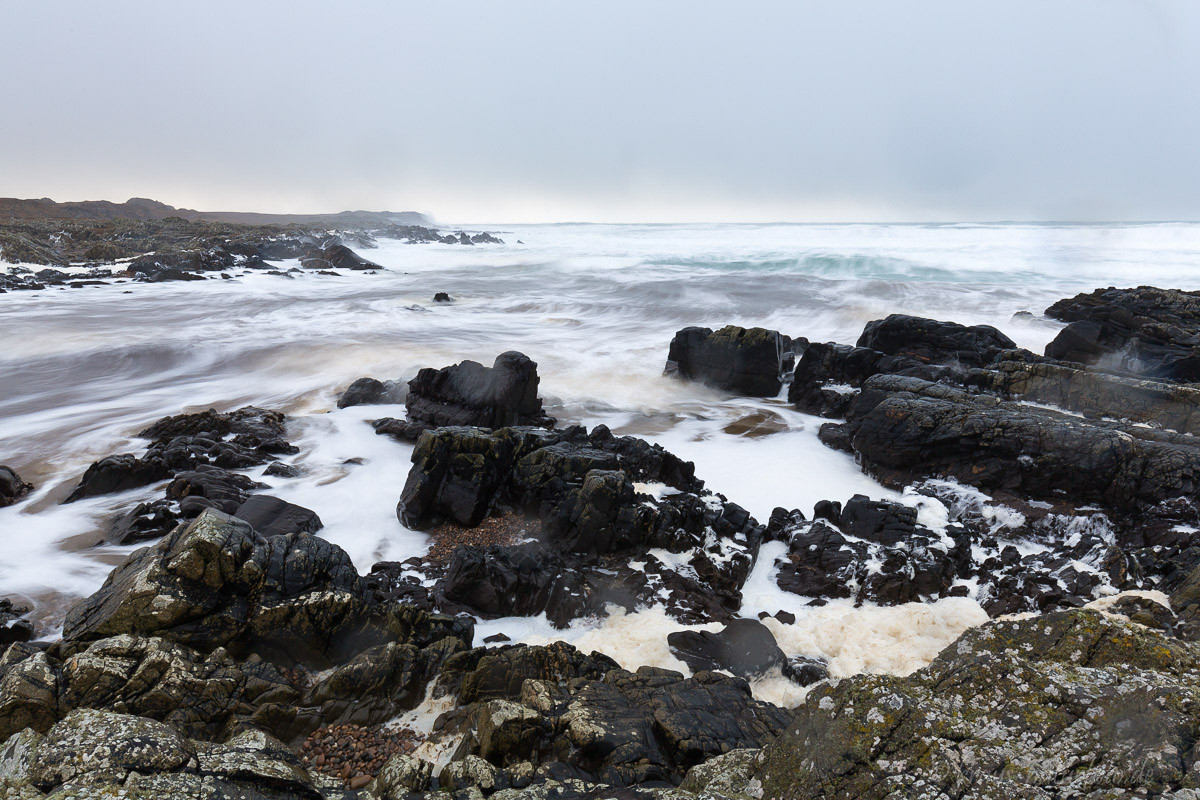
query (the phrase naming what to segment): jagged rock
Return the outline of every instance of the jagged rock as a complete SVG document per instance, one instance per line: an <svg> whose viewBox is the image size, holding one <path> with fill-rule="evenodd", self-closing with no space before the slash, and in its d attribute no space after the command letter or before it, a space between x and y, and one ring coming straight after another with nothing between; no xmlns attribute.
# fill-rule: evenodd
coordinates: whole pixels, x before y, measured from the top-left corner
<svg viewBox="0 0 1200 800"><path fill-rule="evenodd" d="M667 638L671 651L695 671L722 669L744 678L760 676L774 668L782 668L786 661L786 656L777 644L769 629L755 619L733 619L718 633L706 631L680 631L669 634Z"/></svg>
<svg viewBox="0 0 1200 800"><path fill-rule="evenodd" d="M298 756L279 741L260 731L250 729L236 735L223 744L197 748L197 770L200 774L263 785L282 790L319 797L312 787L313 779Z"/></svg>
<svg viewBox="0 0 1200 800"><path fill-rule="evenodd" d="M23 481L14 469L0 465L0 508L12 505L29 494L34 489L33 485Z"/></svg>
<svg viewBox="0 0 1200 800"><path fill-rule="evenodd" d="M986 325L970 326L893 313L884 319L868 322L857 343L857 347L865 347L887 355L908 357L923 362L935 364L948 364L967 368L981 366L988 363L1001 351L1016 348L1015 343L994 327Z"/></svg>
<svg viewBox="0 0 1200 800"><path fill-rule="evenodd" d="M707 798L726 798L730 800L760 800L763 796L761 781L753 776L759 765L761 749L743 748L716 756L690 769L679 786L679 791L701 795Z"/></svg>
<svg viewBox="0 0 1200 800"><path fill-rule="evenodd" d="M968 377L968 383L1009 398L1047 404L1094 417L1116 417L1138 423L1151 423L1183 433L1200 433L1200 389L1183 384L1152 380L1101 369L1095 366L1082 368L1074 364L1056 362L1022 350L1003 352L987 369L973 370Z"/></svg>
<svg viewBox="0 0 1200 800"><path fill-rule="evenodd" d="M207 508L193 523L178 529L153 547L139 550L111 574L100 591L71 607L64 623L64 638L85 641L126 633L161 636L205 650L223 646L240 649L279 650L305 661L335 659L359 638L370 639L378 624L371 619L363 584L348 556L338 546L304 533L263 538L245 522Z"/></svg>
<svg viewBox="0 0 1200 800"><path fill-rule="evenodd" d="M400 754L391 758L369 786L367 791L381 800L408 800L410 793L422 793L429 787L433 766L428 762L407 754Z"/></svg>
<svg viewBox="0 0 1200 800"><path fill-rule="evenodd" d="M783 675L801 686L808 686L829 678L828 662L823 659L804 656L794 656L789 658L782 668Z"/></svg>
<svg viewBox="0 0 1200 800"><path fill-rule="evenodd" d="M239 506L234 516L247 522L262 536L268 537L298 533L315 533L322 528L323 524L316 513L306 508L263 494L257 494L252 496Z"/></svg>
<svg viewBox="0 0 1200 800"><path fill-rule="evenodd" d="M301 258L301 266L307 269L324 270L337 268L341 269L360 270L380 269L380 266L363 258L345 245L334 243L321 248L312 248Z"/></svg>
<svg viewBox="0 0 1200 800"><path fill-rule="evenodd" d="M619 665L609 657L599 653L584 654L565 642L554 642L544 646L508 645L495 648L477 648L456 654L447 659L437 682L436 694L456 693L460 705L493 700L520 700L526 680L547 681L556 685L580 678L599 680L610 670L617 669Z"/></svg>
<svg viewBox="0 0 1200 800"><path fill-rule="evenodd" d="M343 408L360 405L393 404L404 402L408 390L406 385L399 381L381 381L367 376L354 381L338 399L337 408Z"/></svg>
<svg viewBox="0 0 1200 800"><path fill-rule="evenodd" d="M24 643L15 643L8 646L0 658L0 742L27 727L44 734L59 716L59 670L44 652Z"/></svg>
<svg viewBox="0 0 1200 800"><path fill-rule="evenodd" d="M559 626L585 613L601 613L610 602L631 609L642 603L666 601L668 611L689 622L729 618L740 602L740 589L748 574L763 530L745 510L716 496L702 495L691 465L641 440L615 437L600 427L589 435L579 428L550 432L527 428L509 428L491 432L473 428L442 428L424 433L413 454L413 464L397 510L405 526L421 530L439 523L475 526L491 513L519 511L541 522L534 541L488 548L458 547L444 569L438 564L414 565L438 580L431 595L443 612L498 616L545 613ZM673 482L680 490L655 499L637 491L635 482ZM386 593L403 589L399 580L381 590Z"/></svg>
<svg viewBox="0 0 1200 800"><path fill-rule="evenodd" d="M26 642L33 638L34 628L32 622L24 616L30 611L27 607L15 605L10 598L0 598L0 651L8 645L14 642Z"/></svg>
<svg viewBox="0 0 1200 800"><path fill-rule="evenodd" d="M517 425L553 426L554 420L545 415L538 394L539 380L536 363L523 354L515 351L499 354L490 368L471 360L442 369L424 368L408 384L409 390L405 402L408 420L432 428L447 426L473 426L496 428Z"/></svg>
<svg viewBox="0 0 1200 800"><path fill-rule="evenodd" d="M777 395L794 363L793 346L790 339L773 330L727 326L715 332L710 328L693 327L685 328L676 333L671 343L665 372L740 394L769 397Z"/></svg>
<svg viewBox="0 0 1200 800"><path fill-rule="evenodd" d="M1074 417L1049 410L972 395L949 386L899 376L878 376L870 378L847 414L853 448L866 468L886 483L899 484L928 475L949 476L987 490L1001 489L1021 493L1027 497L1097 502L1111 508L1131 510L1178 497L1196 497L1200 492L1200 450L1189 437Z"/></svg>
<svg viewBox="0 0 1200 800"><path fill-rule="evenodd" d="M1129 289L1106 288L1058 301L1045 310L1047 316L1069 323L1046 348L1045 355L1055 359L1092 364L1101 359L1130 372L1165 380L1191 382L1200 380L1200 293L1144 286Z"/></svg>
<svg viewBox="0 0 1200 800"><path fill-rule="evenodd" d="M72 712L52 727L36 750L29 770L30 782L47 790L64 783L79 785L123 782L130 773L174 772L182 768L196 755L194 746L169 726L151 719L101 711L80 709Z"/></svg>
<svg viewBox="0 0 1200 800"><path fill-rule="evenodd" d="M138 435L152 441L144 455L121 454L104 458L90 466L75 489L64 502L70 502L88 497L136 488L169 478L177 473L212 465L226 470L246 468L271 461L275 455L299 452L284 439L285 417L281 413L248 407L227 413L220 413L215 410L164 418Z"/></svg>
<svg viewBox="0 0 1200 800"><path fill-rule="evenodd" d="M865 675L814 688L784 735L763 749L763 766L756 771L766 797L793 800L801 798L901 796L915 800L965 796L986 800L1063 797L1134 797L1144 792L1163 797L1187 797L1171 792L1195 785L1187 743L1200 720L1200 687L1197 655L1191 646L1138 626L1083 611L1066 611L1019 621L996 622L968 631L929 666L906 678Z"/></svg>
<svg viewBox="0 0 1200 800"><path fill-rule="evenodd" d="M507 788L504 784L503 775L498 769L484 759L474 755L469 755L461 760L453 761L445 766L438 775L439 788L453 792L470 788L475 788L490 794L499 789Z"/></svg>

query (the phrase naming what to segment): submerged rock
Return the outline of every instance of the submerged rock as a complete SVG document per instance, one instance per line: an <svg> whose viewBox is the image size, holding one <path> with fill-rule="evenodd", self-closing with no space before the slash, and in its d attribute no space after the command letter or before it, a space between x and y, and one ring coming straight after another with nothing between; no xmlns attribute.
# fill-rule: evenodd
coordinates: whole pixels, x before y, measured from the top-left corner
<svg viewBox="0 0 1200 800"><path fill-rule="evenodd" d="M685 328L676 333L671 343L665 372L739 394L754 396L773 397L779 393L794 363L793 345L790 339L776 331L759 328L745 328L727 326L715 332L710 328L693 327Z"/></svg>
<svg viewBox="0 0 1200 800"><path fill-rule="evenodd" d="M400 381L381 381L367 376L354 381L339 398L337 404L338 408L343 408L360 405L393 404L403 402L407 394L407 387Z"/></svg>
<svg viewBox="0 0 1200 800"><path fill-rule="evenodd" d="M756 620L738 618L730 621L720 632L698 631L680 631L669 634L667 638L670 649L694 671L711 670L725 670L744 678L757 677L773 669L781 669L788 660L768 628Z"/></svg>

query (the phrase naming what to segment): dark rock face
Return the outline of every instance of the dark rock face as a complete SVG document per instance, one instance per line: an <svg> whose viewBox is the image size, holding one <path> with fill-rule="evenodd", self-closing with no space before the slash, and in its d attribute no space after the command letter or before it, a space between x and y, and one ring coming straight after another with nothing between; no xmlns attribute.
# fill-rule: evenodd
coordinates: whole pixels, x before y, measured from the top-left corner
<svg viewBox="0 0 1200 800"><path fill-rule="evenodd" d="M460 708L452 714L463 724L443 726L443 737L459 729L456 756L477 755L501 769L498 779L512 782L517 762L529 762L543 781L556 776L613 787L678 783L689 767L710 757L736 748L757 747L784 728L790 714L752 699L746 681L706 671L686 680L677 672L646 667L630 673L599 655L584 656L568 645L558 644L541 648L518 646L462 653L447 661L445 676L458 690Z"/></svg>
<svg viewBox="0 0 1200 800"><path fill-rule="evenodd" d="M333 663L370 639L382 640L388 622L373 618L362 582L346 554L332 544L304 533L262 537L246 522L207 508L193 523L180 528L154 546L137 551L111 575L99 592L73 606L64 623L65 639L88 641L124 633L161 636L204 651L220 647L282 652L307 663Z"/></svg>
<svg viewBox="0 0 1200 800"><path fill-rule="evenodd" d="M1058 301L1046 310L1046 316L1070 323L1045 349L1049 358L1091 364L1103 359L1132 373L1165 380L1191 382L1200 380L1200 293L1141 286L1133 289L1106 288Z"/></svg>
<svg viewBox="0 0 1200 800"><path fill-rule="evenodd" d="M26 496L34 489L33 485L23 481L14 469L0 465L0 507L10 506Z"/></svg>
<svg viewBox="0 0 1200 800"><path fill-rule="evenodd" d="M703 631L681 631L668 634L668 643L672 651L694 671L713 670L725 670L744 678L756 677L774 669L781 669L788 660L767 627L755 619L733 619L718 633Z"/></svg>
<svg viewBox="0 0 1200 800"><path fill-rule="evenodd" d="M300 533L312 534L324 527L318 515L309 509L266 495L258 494L250 497L237 509L234 516L247 522L262 536L267 537Z"/></svg>
<svg viewBox="0 0 1200 800"><path fill-rule="evenodd" d="M472 426L486 428L501 428L511 426L532 426L553 427L555 420L544 413L538 394L539 379L535 362L519 352L509 351L498 356L490 369L472 360L441 369L423 368L408 384L407 395L403 395L407 419L382 418L373 423L376 432L414 443L426 430L447 426ZM391 381L381 384L384 398L401 397ZM359 379L365 393L374 393L374 384L364 383L371 379ZM394 402L391 398L378 402Z"/></svg>
<svg viewBox="0 0 1200 800"><path fill-rule="evenodd" d="M124 454L107 457L91 465L65 502L141 487L208 464L227 470L246 468L271 461L275 455L299 452L285 440L285 417L281 413L250 407L221 414L215 410L164 418L138 435L152 442L143 456Z"/></svg>
<svg viewBox="0 0 1200 800"><path fill-rule="evenodd" d="M812 691L785 735L764 748L764 763L755 773L766 797L794 800L817 797L881 797L886 793L922 800L962 795L991 800L1018 797L1132 797L1147 791L1163 798L1192 785L1192 759L1179 748L1199 723L1198 664L1194 648L1141 627L1088 612L1069 611L1021 621L997 622L967 632L926 668L909 677L859 676Z"/></svg>
<svg viewBox="0 0 1200 800"><path fill-rule="evenodd" d="M423 530L440 523L473 527L492 513L525 513L541 521L539 541L487 548L459 547L444 569L429 563L405 564L438 579L431 599L446 612L469 611L490 616L545 613L558 625L585 613L601 613L608 602L631 608L640 602L664 600L671 612L690 620L726 619L740 601L740 588L752 565L762 530L744 509L704 492L691 466L661 448L631 437L616 437L600 426L589 434L580 427L551 432L534 428L506 428L490 432L475 428L442 428L426 432L419 441L397 511L403 524ZM676 491L657 499L636 490L635 483L662 483ZM404 590L398 583L384 591Z"/></svg>
<svg viewBox="0 0 1200 800"><path fill-rule="evenodd" d="M1020 492L1025 496L1053 500L1065 495L1075 500L1097 502L1114 509L1131 510L1179 497L1195 498L1200 491L1200 450L1190 437L1078 418L1053 411L970 394L948 386L906 377L880 376L869 379L848 413L853 447L866 468L888 482L905 482L906 476L948 475L984 489Z"/></svg>
<svg viewBox="0 0 1200 800"><path fill-rule="evenodd" d="M363 258L345 245L334 243L321 248L312 248L301 258L301 265L306 269L326 270L333 269L363 270L380 269L380 266Z"/></svg>
<svg viewBox="0 0 1200 800"><path fill-rule="evenodd" d="M25 607L15 605L10 598L0 598L0 650L14 642L26 642L33 638L34 630L32 623L23 616L28 613L29 609Z"/></svg>
<svg viewBox="0 0 1200 800"><path fill-rule="evenodd" d="M391 404L403 402L407 394L407 387L399 381L381 381L368 377L356 379L339 398L337 404L338 408L343 408L360 405Z"/></svg>
<svg viewBox="0 0 1200 800"><path fill-rule="evenodd" d="M1137 423L1149 423L1184 433L1200 433L1200 390L1192 386L1166 381L1154 380L1092 366L1084 368L1078 364L1058 362L1023 350L1002 352L987 369L973 370L967 375L967 384L1005 397L1052 405L1092 417L1117 417Z"/></svg>
<svg viewBox="0 0 1200 800"><path fill-rule="evenodd" d="M745 328L727 326L715 332L709 328L691 327L680 330L671 341L666 370L667 374L674 374L738 394L769 397L777 395L794 363L791 340L777 332L760 328Z"/></svg>
<svg viewBox="0 0 1200 800"><path fill-rule="evenodd" d="M857 343L857 347L865 347L887 355L902 356L933 364L954 364L965 368L978 367L988 363L1001 351L1015 348L1016 344L993 326L965 326L952 322L945 322L894 313L884 319L868 322Z"/></svg>

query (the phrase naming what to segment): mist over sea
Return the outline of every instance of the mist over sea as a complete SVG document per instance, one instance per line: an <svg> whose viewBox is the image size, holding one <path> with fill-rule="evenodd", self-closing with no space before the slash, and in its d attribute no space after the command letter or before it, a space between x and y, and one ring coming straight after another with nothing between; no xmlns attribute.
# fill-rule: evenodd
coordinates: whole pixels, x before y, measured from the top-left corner
<svg viewBox="0 0 1200 800"><path fill-rule="evenodd" d="M854 493L899 497L862 474L851 456L825 448L815 437L821 421L773 400L738 398L661 376L670 338L681 326L760 326L815 340L854 343L866 322L896 312L998 327L1023 347L1039 352L1061 326L1039 315L1056 299L1110 285L1200 289L1200 223L1104 225L1003 224L873 225L611 225L471 226L496 232L505 245L408 245L386 240L361 254L387 268L379 273L339 276L246 274L222 280L9 293L0 302L0 459L39 487L30 501L0 511L0 590L33 603L41 632L54 632L70 602L95 590L131 549L99 544L106 519L161 494L161 486L58 505L91 461L113 453L141 451L136 432L162 416L211 407L224 410L251 404L288 412L302 480L252 476L273 487L272 493L315 510L326 524L321 535L347 549L361 572L380 559L399 560L425 552L427 536L403 529L394 510L408 470L411 447L374 434L364 420L403 415L403 407L367 406L335 410L336 395L358 376L408 380L420 368L472 359L488 364L502 351L518 349L537 361L547 410L563 424L608 425L617 433L643 436L696 463L697 477L765 522L775 506L809 511L818 499L844 500ZM782 646L822 652L834 660L834 674L865 668L903 671L985 616L970 599L952 598L926 608L848 609L831 604ZM607 637L583 623L556 633L543 621L489 621L479 628L531 641L559 636L611 651L634 664L670 662L661 630L673 624L653 608L639 620L609 620ZM745 616L805 602L772 587L768 544L746 589ZM769 435L743 436L745 419L768 423ZM853 625L860 625L855 651L835 649ZM447 292L454 303L433 304L435 292Z"/></svg>

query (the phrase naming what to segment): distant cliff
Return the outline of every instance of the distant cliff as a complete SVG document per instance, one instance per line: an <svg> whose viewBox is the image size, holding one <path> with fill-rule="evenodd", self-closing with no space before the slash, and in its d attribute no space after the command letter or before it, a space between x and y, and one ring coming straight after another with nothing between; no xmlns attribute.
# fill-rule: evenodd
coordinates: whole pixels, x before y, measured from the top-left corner
<svg viewBox="0 0 1200 800"><path fill-rule="evenodd" d="M181 209L153 200L142 198L133 198L123 203L96 201L56 202L48 198L34 199L0 198L0 220L83 219L105 220L114 219L155 220L178 217L191 221L208 221L260 225L327 225L339 229L386 226L392 224L429 226L433 222L426 216L416 212L395 212L347 211L334 214L276 214L245 212L204 212L188 209Z"/></svg>

